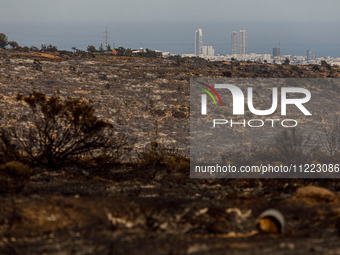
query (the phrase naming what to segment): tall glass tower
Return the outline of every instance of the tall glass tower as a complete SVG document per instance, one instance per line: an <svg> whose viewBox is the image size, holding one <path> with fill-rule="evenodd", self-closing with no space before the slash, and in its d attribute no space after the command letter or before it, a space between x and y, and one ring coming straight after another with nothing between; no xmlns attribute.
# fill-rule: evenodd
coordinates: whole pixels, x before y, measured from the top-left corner
<svg viewBox="0 0 340 255"><path fill-rule="evenodd" d="M195 55L200 56L198 55L202 55L203 38L202 35L202 29L197 29L195 33Z"/></svg>
<svg viewBox="0 0 340 255"><path fill-rule="evenodd" d="M240 30L240 54L242 55L246 54L247 41L246 40L246 30Z"/></svg>
<svg viewBox="0 0 340 255"><path fill-rule="evenodd" d="M238 33L235 31L233 31L231 35L231 48L232 46L231 53L233 54L237 54L238 52Z"/></svg>

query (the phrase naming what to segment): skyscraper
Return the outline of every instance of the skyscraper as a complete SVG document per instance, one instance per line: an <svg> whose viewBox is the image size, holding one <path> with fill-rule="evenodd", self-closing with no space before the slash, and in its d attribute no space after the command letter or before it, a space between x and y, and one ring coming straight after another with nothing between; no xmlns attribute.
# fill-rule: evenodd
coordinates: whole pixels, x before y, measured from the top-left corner
<svg viewBox="0 0 340 255"><path fill-rule="evenodd" d="M280 51L280 47L276 47L274 48L273 49L273 57L279 57L281 55Z"/></svg>
<svg viewBox="0 0 340 255"><path fill-rule="evenodd" d="M246 54L247 41L246 40L246 30L240 30L240 54L242 55Z"/></svg>
<svg viewBox="0 0 340 255"><path fill-rule="evenodd" d="M313 58L312 51L313 50L309 49L307 51L307 60L308 62L312 60Z"/></svg>
<svg viewBox="0 0 340 255"><path fill-rule="evenodd" d="M237 54L238 52L238 33L235 31L233 31L231 35L231 43L232 47L231 52L233 54Z"/></svg>
<svg viewBox="0 0 340 255"><path fill-rule="evenodd" d="M196 54L198 56L202 54L203 38L202 33L202 29L197 29L195 33L195 56Z"/></svg>

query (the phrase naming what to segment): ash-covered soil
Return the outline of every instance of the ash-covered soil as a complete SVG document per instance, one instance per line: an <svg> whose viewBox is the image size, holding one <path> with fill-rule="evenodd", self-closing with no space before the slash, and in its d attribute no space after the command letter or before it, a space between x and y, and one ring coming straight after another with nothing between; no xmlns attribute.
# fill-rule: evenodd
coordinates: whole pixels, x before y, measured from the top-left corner
<svg viewBox="0 0 340 255"><path fill-rule="evenodd" d="M133 165L126 164L106 171L90 172L86 169L66 168L59 171L52 171L45 169L35 169L30 181L19 194L0 194L0 254L340 254L340 182L336 179L313 180L309 179L251 179L195 180L189 178L189 169L178 169L170 172L161 167L137 168ZM91 101L97 110L98 115L115 123L118 129L127 131L137 150L154 139L155 119L158 123L159 142L174 146L187 155L189 140L189 78L202 77L340 77L339 68L307 66L298 67L248 63L215 63L197 59L122 58L107 56L82 57L70 54L56 57L34 53L20 53L0 52L0 100L2 125L12 125L27 110L16 101L16 93L29 93L33 89L51 95L58 92L62 97L84 98ZM256 218L267 208L274 208L282 212L286 221L284 233L270 234L260 233L255 226Z"/></svg>
<svg viewBox="0 0 340 255"><path fill-rule="evenodd" d="M36 173L20 195L2 195L0 199L1 206L0 213L1 230L0 250L1 254L288 254L338 254L340 250L339 234L340 220L340 198L338 193L340 186L338 180L194 180L190 180L187 173L179 172L170 174L161 169L155 169L150 173L151 169L133 170L127 168L121 173L114 172L105 178L96 176L88 177L70 169L60 172L41 171ZM282 212L286 221L284 234L264 234L256 231L255 222L260 213L269 208L276 208ZM310 189L304 187L314 185L326 189ZM307 189L307 193L302 190Z"/></svg>

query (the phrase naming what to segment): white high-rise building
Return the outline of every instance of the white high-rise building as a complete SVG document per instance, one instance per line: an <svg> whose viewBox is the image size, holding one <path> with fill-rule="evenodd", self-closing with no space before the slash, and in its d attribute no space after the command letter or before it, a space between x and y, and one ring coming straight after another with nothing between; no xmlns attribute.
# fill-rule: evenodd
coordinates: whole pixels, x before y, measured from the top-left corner
<svg viewBox="0 0 340 255"><path fill-rule="evenodd" d="M240 53L241 55L245 55L246 53L247 42L246 37L246 30L240 30Z"/></svg>
<svg viewBox="0 0 340 255"><path fill-rule="evenodd" d="M237 54L238 52L238 33L235 31L233 31L231 35L231 48L232 46L231 53L233 54Z"/></svg>
<svg viewBox="0 0 340 255"><path fill-rule="evenodd" d="M197 29L195 33L195 55L198 56L202 55L203 38L202 33L202 29Z"/></svg>
<svg viewBox="0 0 340 255"><path fill-rule="evenodd" d="M312 60L313 58L312 51L313 50L309 49L307 51L307 59L306 59L308 62Z"/></svg>
<svg viewBox="0 0 340 255"><path fill-rule="evenodd" d="M213 57L214 55L214 50L213 46L202 46L202 56L209 57Z"/></svg>

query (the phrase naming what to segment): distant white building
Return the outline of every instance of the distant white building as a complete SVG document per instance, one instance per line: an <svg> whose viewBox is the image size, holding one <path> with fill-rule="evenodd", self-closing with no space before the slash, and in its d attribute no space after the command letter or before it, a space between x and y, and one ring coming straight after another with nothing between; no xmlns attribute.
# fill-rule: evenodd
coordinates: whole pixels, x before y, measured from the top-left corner
<svg viewBox="0 0 340 255"><path fill-rule="evenodd" d="M203 38L202 33L202 29L197 29L195 33L195 55L198 56L202 55Z"/></svg>
<svg viewBox="0 0 340 255"><path fill-rule="evenodd" d="M212 57L216 54L214 54L214 50L213 46L202 46L202 56L205 57Z"/></svg>
<svg viewBox="0 0 340 255"><path fill-rule="evenodd" d="M238 52L238 33L235 31L233 31L231 35L231 46L232 46L231 50L231 54L237 54Z"/></svg>
<svg viewBox="0 0 340 255"><path fill-rule="evenodd" d="M246 30L240 30L240 40L239 38L240 44L240 53L241 55L245 55L246 53L247 42L246 35Z"/></svg>

